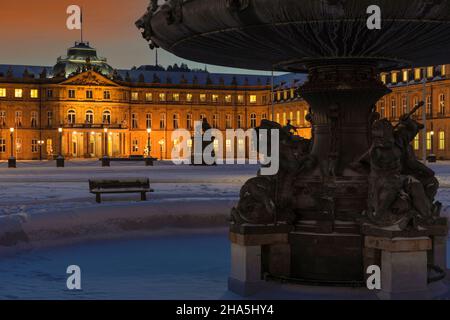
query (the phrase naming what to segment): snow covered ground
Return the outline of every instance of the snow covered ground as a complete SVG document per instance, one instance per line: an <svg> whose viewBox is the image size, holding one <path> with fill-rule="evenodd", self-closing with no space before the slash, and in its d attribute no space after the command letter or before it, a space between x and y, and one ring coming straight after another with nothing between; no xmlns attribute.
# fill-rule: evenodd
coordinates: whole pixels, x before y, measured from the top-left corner
<svg viewBox="0 0 450 320"><path fill-rule="evenodd" d="M19 163L18 169L7 169L5 163L0 163L0 234L6 235L0 241L7 241L25 235L19 245L10 242L10 247L26 249L18 253L14 250L3 250L0 262L0 299L203 299L238 298L225 291L229 268L229 246L225 226L229 210L237 200L240 188L244 182L256 174L258 167L249 165L205 167L176 166L163 162L154 167L146 167L141 164L115 163L109 168L101 168L97 161L67 162L67 168L56 169L53 163ZM88 191L88 179L108 177L149 177L156 192L148 202L140 202L138 195L114 195L104 197L105 202L99 205ZM443 203L446 213L450 211L450 162L440 162L431 166L436 172L442 185L437 198ZM81 267L83 290L79 292L69 292L66 288L66 267L75 263ZM328 296L314 287L308 297L323 298ZM70 238L82 238L83 242L73 244ZM107 234L109 239L97 239L97 234ZM122 238L127 230L133 231Z"/></svg>

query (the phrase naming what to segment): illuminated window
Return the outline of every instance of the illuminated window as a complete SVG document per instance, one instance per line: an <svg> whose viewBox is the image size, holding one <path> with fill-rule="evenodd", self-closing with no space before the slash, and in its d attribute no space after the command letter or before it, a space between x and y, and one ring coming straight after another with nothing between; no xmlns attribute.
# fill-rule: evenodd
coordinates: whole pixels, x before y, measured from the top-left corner
<svg viewBox="0 0 450 320"><path fill-rule="evenodd" d="M231 114L227 114L226 117L226 129L231 129L232 127L232 116Z"/></svg>
<svg viewBox="0 0 450 320"><path fill-rule="evenodd" d="M6 153L6 139L2 138L0 138L0 153Z"/></svg>
<svg viewBox="0 0 450 320"><path fill-rule="evenodd" d="M15 89L15 98L22 98L23 96L23 90L21 89Z"/></svg>
<svg viewBox="0 0 450 320"><path fill-rule="evenodd" d="M431 132L427 132L426 135L426 148L427 150L431 150L432 146L432 136Z"/></svg>
<svg viewBox="0 0 450 320"><path fill-rule="evenodd" d="M290 97L292 100L295 96L295 89L291 88L290 91Z"/></svg>
<svg viewBox="0 0 450 320"><path fill-rule="evenodd" d="M245 151L245 140L241 139L239 139L238 142L238 151L242 152Z"/></svg>
<svg viewBox="0 0 450 320"><path fill-rule="evenodd" d="M212 97L212 101L213 103L217 103L219 100L219 95L215 94L213 94Z"/></svg>
<svg viewBox="0 0 450 320"><path fill-rule="evenodd" d="M189 93L186 95L186 101L188 102L192 102L193 98L193 95Z"/></svg>
<svg viewBox="0 0 450 320"><path fill-rule="evenodd" d="M6 88L0 88L0 97L6 97Z"/></svg>
<svg viewBox="0 0 450 320"><path fill-rule="evenodd" d="M153 101L153 94L151 93L146 93L145 98L146 101Z"/></svg>
<svg viewBox="0 0 450 320"><path fill-rule="evenodd" d="M257 101L257 96L255 95L250 95L250 103L255 104Z"/></svg>
<svg viewBox="0 0 450 320"><path fill-rule="evenodd" d="M180 95L179 93L175 93L171 96L173 97L173 101L178 102L180 101Z"/></svg>
<svg viewBox="0 0 450 320"><path fill-rule="evenodd" d="M164 93L159 93L159 101L164 102L166 101L166 94Z"/></svg>
<svg viewBox="0 0 450 320"><path fill-rule="evenodd" d="M381 76L381 80L385 85L387 81L386 80L386 74L382 74Z"/></svg>
<svg viewBox="0 0 450 320"><path fill-rule="evenodd" d="M111 99L111 95L110 91L104 91L104 98L105 100L109 100Z"/></svg>
<svg viewBox="0 0 450 320"><path fill-rule="evenodd" d="M445 132L443 131L439 131L439 150L445 150Z"/></svg>
<svg viewBox="0 0 450 320"><path fill-rule="evenodd" d="M36 89L31 89L30 93L30 97L33 98L38 98L38 90Z"/></svg>
<svg viewBox="0 0 450 320"><path fill-rule="evenodd" d="M22 139L20 138L16 138L16 153L22 153Z"/></svg>
<svg viewBox="0 0 450 320"><path fill-rule="evenodd" d="M266 120L267 118L267 113L262 113L261 118L262 120Z"/></svg>
<svg viewBox="0 0 450 320"><path fill-rule="evenodd" d="M419 135L416 135L414 139L414 150L419 150L420 145L419 140Z"/></svg>
<svg viewBox="0 0 450 320"><path fill-rule="evenodd" d="M206 102L206 94L200 94L199 98L202 103Z"/></svg>
<svg viewBox="0 0 450 320"><path fill-rule="evenodd" d="M132 152L138 152L139 150L139 143L137 139L135 139L137 138L133 139L132 144Z"/></svg>
<svg viewBox="0 0 450 320"><path fill-rule="evenodd" d="M257 117L255 113L252 113L250 116L250 126L253 128L255 128L257 124Z"/></svg>
<svg viewBox="0 0 450 320"><path fill-rule="evenodd" d="M442 65L441 70L441 75L444 76L446 75L446 65Z"/></svg>
<svg viewBox="0 0 450 320"><path fill-rule="evenodd" d="M244 102L244 96L242 95L238 95L237 98L239 104L243 104Z"/></svg>
<svg viewBox="0 0 450 320"><path fill-rule="evenodd" d="M279 123L280 123L280 115L278 112L276 115L276 122Z"/></svg>
<svg viewBox="0 0 450 320"><path fill-rule="evenodd" d="M232 144L230 139L227 139L226 142L226 151L227 153L231 153L232 151Z"/></svg>
<svg viewBox="0 0 450 320"><path fill-rule="evenodd" d="M286 112L283 112L283 125L286 124L287 124L287 119Z"/></svg>
<svg viewBox="0 0 450 320"><path fill-rule="evenodd" d="M403 82L408 82L409 78L409 74L408 70L404 70L403 73Z"/></svg>
<svg viewBox="0 0 450 320"><path fill-rule="evenodd" d="M137 92L132 92L131 95L131 100L136 101L139 99L139 93Z"/></svg>
<svg viewBox="0 0 450 320"><path fill-rule="evenodd" d="M300 110L299 112L299 109L296 113L296 122L299 127L301 123L301 121Z"/></svg>
<svg viewBox="0 0 450 320"><path fill-rule="evenodd" d="M428 67L427 68L427 77L429 78L433 78L434 76L434 67L432 66Z"/></svg>
<svg viewBox="0 0 450 320"><path fill-rule="evenodd" d="M91 90L87 90L86 93L86 99L93 99L93 91Z"/></svg>
<svg viewBox="0 0 450 320"><path fill-rule="evenodd" d="M47 139L46 144L46 150L49 155L52 155L53 153L53 148L52 139Z"/></svg>
<svg viewBox="0 0 450 320"><path fill-rule="evenodd" d="M231 103L232 101L232 96L230 95L226 95L225 98L225 102L227 103Z"/></svg>
<svg viewBox="0 0 450 320"><path fill-rule="evenodd" d="M420 80L421 78L421 70L420 68L416 68L414 71L414 79L416 80Z"/></svg>
<svg viewBox="0 0 450 320"><path fill-rule="evenodd" d="M431 115L432 113L432 102L431 95L428 95L426 99L426 111L427 115ZM416 98L417 100L417 104L418 102L418 98Z"/></svg>
<svg viewBox="0 0 450 320"><path fill-rule="evenodd" d="M395 84L395 82L396 84L398 80L397 77L397 72L392 72L391 77L391 82Z"/></svg>

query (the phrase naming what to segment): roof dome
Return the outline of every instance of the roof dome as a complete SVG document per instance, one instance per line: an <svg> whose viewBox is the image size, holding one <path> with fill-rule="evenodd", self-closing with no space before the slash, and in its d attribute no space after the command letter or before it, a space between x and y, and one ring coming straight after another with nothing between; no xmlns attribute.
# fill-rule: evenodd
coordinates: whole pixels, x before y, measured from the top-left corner
<svg viewBox="0 0 450 320"><path fill-rule="evenodd" d="M67 52L67 56L59 57L56 64L53 68L53 73L55 76L60 75L67 77L73 74L81 71L91 66L98 72L106 76L110 76L114 71L112 67L107 63L107 58L99 57L95 48L90 47L89 42L76 42L74 46L69 48Z"/></svg>

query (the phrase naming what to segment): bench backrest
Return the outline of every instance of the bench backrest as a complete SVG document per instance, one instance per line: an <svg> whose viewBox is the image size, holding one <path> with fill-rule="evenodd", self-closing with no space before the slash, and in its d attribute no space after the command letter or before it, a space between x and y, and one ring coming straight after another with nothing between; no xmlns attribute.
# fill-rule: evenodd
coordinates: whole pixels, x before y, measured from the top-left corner
<svg viewBox="0 0 450 320"><path fill-rule="evenodd" d="M129 179L111 179L93 180L89 180L89 186L90 190L97 189L125 189L129 188L150 189L150 183L148 178L144 179L136 178L131 178Z"/></svg>

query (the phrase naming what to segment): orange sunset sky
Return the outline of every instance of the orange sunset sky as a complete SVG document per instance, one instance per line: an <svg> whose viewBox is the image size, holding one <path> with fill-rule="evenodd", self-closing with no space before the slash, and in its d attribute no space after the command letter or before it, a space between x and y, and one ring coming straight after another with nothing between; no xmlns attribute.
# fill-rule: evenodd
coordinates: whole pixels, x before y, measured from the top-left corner
<svg viewBox="0 0 450 320"><path fill-rule="evenodd" d="M65 55L67 48L80 38L80 32L76 30L69 31L66 27L67 16L66 12L68 5L79 5L83 8L84 38L90 42L91 46L97 48L99 55L108 58L108 62L115 68L130 68L135 65L154 64L155 58L155 53L149 49L147 44L134 24L137 19L143 15L150 0L6 0L1 0L0 17L0 29L2 35L0 45L0 64L54 65L58 56ZM159 55L160 64L166 66L173 63L187 62L189 66L203 68L204 65L187 61L160 50ZM249 72L242 70L220 67L208 66L208 71L219 72Z"/></svg>

